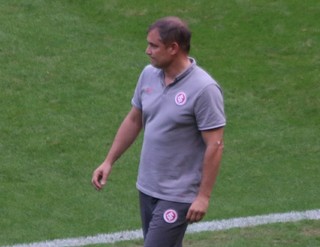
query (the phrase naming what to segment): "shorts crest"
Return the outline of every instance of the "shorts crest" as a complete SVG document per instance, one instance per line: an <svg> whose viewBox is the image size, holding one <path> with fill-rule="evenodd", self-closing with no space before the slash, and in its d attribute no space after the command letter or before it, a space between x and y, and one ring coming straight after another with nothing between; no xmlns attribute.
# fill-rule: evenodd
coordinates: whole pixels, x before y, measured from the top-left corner
<svg viewBox="0 0 320 247"><path fill-rule="evenodd" d="M178 217L178 213L173 209L169 209L165 211L163 215L164 220L168 223L172 223L171 224L177 221Z"/></svg>

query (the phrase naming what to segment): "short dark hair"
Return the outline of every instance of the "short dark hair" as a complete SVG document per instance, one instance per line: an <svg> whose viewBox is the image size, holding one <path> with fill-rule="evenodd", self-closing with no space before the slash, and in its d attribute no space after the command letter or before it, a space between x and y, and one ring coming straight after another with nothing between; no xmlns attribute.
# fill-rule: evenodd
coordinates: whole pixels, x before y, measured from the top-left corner
<svg viewBox="0 0 320 247"><path fill-rule="evenodd" d="M191 33L187 24L179 18L177 17L165 17L163 18L158 20L151 25L150 25L148 29L148 33L156 28L158 31L162 42L166 45L173 42L177 42L181 49L187 53L189 53L190 49Z"/></svg>

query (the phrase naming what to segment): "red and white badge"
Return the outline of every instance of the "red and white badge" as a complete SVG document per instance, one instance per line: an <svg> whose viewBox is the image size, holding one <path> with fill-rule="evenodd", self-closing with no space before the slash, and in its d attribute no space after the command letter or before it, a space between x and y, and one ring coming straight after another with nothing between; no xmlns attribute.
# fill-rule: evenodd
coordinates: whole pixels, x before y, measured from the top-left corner
<svg viewBox="0 0 320 247"><path fill-rule="evenodd" d="M180 106L185 104L187 100L187 97L185 93L184 92L180 92L176 94L175 98L175 102L177 105L181 105Z"/></svg>
<svg viewBox="0 0 320 247"><path fill-rule="evenodd" d="M178 213L173 209L169 209L165 211L163 215L163 217L166 222L171 224L177 221L178 217Z"/></svg>

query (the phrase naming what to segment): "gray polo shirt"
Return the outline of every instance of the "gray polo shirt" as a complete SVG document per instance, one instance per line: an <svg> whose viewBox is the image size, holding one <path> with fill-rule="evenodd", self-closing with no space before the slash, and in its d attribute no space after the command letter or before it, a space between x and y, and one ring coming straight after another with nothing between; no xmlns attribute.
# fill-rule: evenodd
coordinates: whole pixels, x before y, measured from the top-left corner
<svg viewBox="0 0 320 247"><path fill-rule="evenodd" d="M146 66L140 76L131 104L142 111L144 130L144 139L141 154L137 184L138 190L150 196L165 200L186 203L190 203L195 199L200 185L205 147L200 131L222 127L226 123L224 111L223 97L219 86L211 76L197 65L194 59L190 58L192 65L175 79L174 83L165 87L163 71L150 65Z"/></svg>

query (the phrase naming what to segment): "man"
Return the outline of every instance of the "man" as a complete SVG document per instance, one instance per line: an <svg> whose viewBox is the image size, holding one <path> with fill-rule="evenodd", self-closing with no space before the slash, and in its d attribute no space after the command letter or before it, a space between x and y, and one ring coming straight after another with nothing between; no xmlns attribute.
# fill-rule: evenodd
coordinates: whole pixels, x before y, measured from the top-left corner
<svg viewBox="0 0 320 247"><path fill-rule="evenodd" d="M183 239L188 223L198 222L202 219L207 211L211 192L217 176L223 149L223 128L225 124L225 119L222 94L219 86L206 72L196 65L195 59L189 57L191 33L185 23L176 17L166 17L155 22L148 29L146 54L150 57L151 65L146 66L140 76L132 101L132 108L120 126L105 161L93 173L92 182L97 190L102 189L105 184L115 162L135 140L141 130L144 129L144 137L139 168L137 183L140 199L140 207L144 239L144 247L181 247Z"/></svg>

